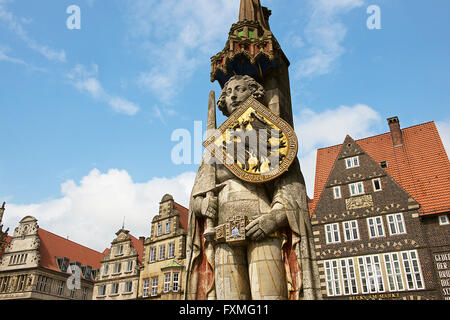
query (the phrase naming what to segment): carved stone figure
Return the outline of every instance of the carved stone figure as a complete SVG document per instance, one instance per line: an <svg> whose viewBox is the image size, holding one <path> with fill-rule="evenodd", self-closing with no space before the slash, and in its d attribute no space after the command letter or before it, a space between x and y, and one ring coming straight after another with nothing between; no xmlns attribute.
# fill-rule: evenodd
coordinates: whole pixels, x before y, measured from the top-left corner
<svg viewBox="0 0 450 320"><path fill-rule="evenodd" d="M187 264L186 299L201 299L238 300L317 299L319 289L316 266L314 262L312 236L304 181L297 159L286 173L268 183L251 183L239 179L222 164L213 164L204 159L198 171L191 197L187 245ZM260 100L264 97L264 88L252 78L248 76L234 76L225 84L218 102L219 108L227 118L235 111L250 97ZM211 229L211 220L221 237L228 226L230 235L239 239L236 243L217 238L217 232L215 241L205 236L205 231ZM243 219L249 222L244 229L240 228ZM246 241L241 241L243 235Z"/></svg>

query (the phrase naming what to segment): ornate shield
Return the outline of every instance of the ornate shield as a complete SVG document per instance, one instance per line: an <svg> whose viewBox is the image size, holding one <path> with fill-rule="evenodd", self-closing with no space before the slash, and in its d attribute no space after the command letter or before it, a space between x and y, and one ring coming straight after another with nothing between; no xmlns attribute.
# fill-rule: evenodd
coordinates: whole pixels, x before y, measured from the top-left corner
<svg viewBox="0 0 450 320"><path fill-rule="evenodd" d="M297 156L298 148L298 140L292 127L285 121L276 115L255 99L251 97L228 118L212 136L203 143L204 147L208 150L217 162L225 165L237 177L247 182L262 183L275 179L287 171Z"/></svg>

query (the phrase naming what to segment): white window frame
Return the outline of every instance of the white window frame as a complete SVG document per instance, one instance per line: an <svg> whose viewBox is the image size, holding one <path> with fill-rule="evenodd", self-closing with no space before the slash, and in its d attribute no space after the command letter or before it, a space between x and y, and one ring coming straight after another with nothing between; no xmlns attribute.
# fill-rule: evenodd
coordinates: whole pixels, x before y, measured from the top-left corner
<svg viewBox="0 0 450 320"><path fill-rule="evenodd" d="M168 293L170 291L170 287L171 283L172 275L171 273L165 273L164 276L164 284L163 291L164 293Z"/></svg>
<svg viewBox="0 0 450 320"><path fill-rule="evenodd" d="M380 216L376 217L367 218L367 223L369 235L369 238L374 238L385 237L384 227L383 218ZM372 232L372 226L373 227L373 231L375 232Z"/></svg>
<svg viewBox="0 0 450 320"><path fill-rule="evenodd" d="M133 260L129 260L127 264L127 272L132 272L133 270L134 265L134 261Z"/></svg>
<svg viewBox="0 0 450 320"><path fill-rule="evenodd" d="M158 292L157 293L158 289L158 277L153 277L151 280L151 296L153 297L157 296Z"/></svg>
<svg viewBox="0 0 450 320"><path fill-rule="evenodd" d="M420 264L418 257L417 250L412 250L414 251L409 251L401 252L401 254L403 265L403 270L405 275L406 281L406 285L409 291L416 290L425 290L424 280Z"/></svg>
<svg viewBox="0 0 450 320"><path fill-rule="evenodd" d="M355 157L346 158L345 161L346 167L347 169L359 167L360 166L359 157L360 156L353 156Z"/></svg>
<svg viewBox="0 0 450 320"><path fill-rule="evenodd" d="M111 291L111 295L118 295L119 293L120 287L120 283L116 282L118 283L113 283L112 286Z"/></svg>
<svg viewBox="0 0 450 320"><path fill-rule="evenodd" d="M342 197L341 187L340 186L337 186L333 187L333 193L334 199L341 199Z"/></svg>
<svg viewBox="0 0 450 320"><path fill-rule="evenodd" d="M335 223L333 224L329 224L325 225L325 230L326 242L327 244L331 244L340 243L341 241L340 236L339 223Z"/></svg>
<svg viewBox="0 0 450 320"><path fill-rule="evenodd" d="M175 242L173 242L168 244L168 257L166 258L171 259L175 257L175 246L176 248Z"/></svg>
<svg viewBox="0 0 450 320"><path fill-rule="evenodd" d="M351 197L352 196L356 196L365 194L364 188L364 184L363 181L358 181L360 182L357 182L349 184L349 189ZM356 187L355 188L353 192L352 186Z"/></svg>
<svg viewBox="0 0 450 320"><path fill-rule="evenodd" d="M151 247L149 250L149 255L150 257L149 262L152 263L156 262L157 252L157 247Z"/></svg>
<svg viewBox="0 0 450 320"><path fill-rule="evenodd" d="M133 289L133 282L131 281L126 281L124 284L124 293L132 293Z"/></svg>
<svg viewBox="0 0 450 320"><path fill-rule="evenodd" d="M383 190L381 182L381 178L375 178L377 179L373 179L372 182L373 190L374 192L378 192ZM375 182L378 181L380 187L378 190L376 187Z"/></svg>
<svg viewBox="0 0 450 320"><path fill-rule="evenodd" d="M162 261L166 259L165 256L165 250L166 252L165 247L166 247L165 244L159 246L159 252L158 261Z"/></svg>
<svg viewBox="0 0 450 320"><path fill-rule="evenodd" d="M345 242L356 241L360 240L359 233L358 221L357 220L353 220L351 221L346 221L342 223L343 225L344 238Z"/></svg>
<svg viewBox="0 0 450 320"><path fill-rule="evenodd" d="M402 213L399 213L395 214L387 215L387 219L389 232L391 236L395 235L399 235L406 234L406 228L404 219Z"/></svg>
<svg viewBox="0 0 450 320"><path fill-rule="evenodd" d="M119 262L115 264L114 267L114 274L116 275L121 273L122 265L122 264L123 263Z"/></svg>
<svg viewBox="0 0 450 320"><path fill-rule="evenodd" d="M329 260L324 263L326 279L327 293L329 297L337 296L341 296L342 295L340 279L339 278L339 265L338 260Z"/></svg>
<svg viewBox="0 0 450 320"><path fill-rule="evenodd" d="M383 277L381 261L380 257L377 255L373 255L371 256L366 256L358 257L358 265L360 272L360 280L363 294L372 293L381 293L386 292L386 288Z"/></svg>
<svg viewBox="0 0 450 320"><path fill-rule="evenodd" d="M448 225L450 224L449 216L447 215L442 215L438 217L439 221L439 225L441 226Z"/></svg>
<svg viewBox="0 0 450 320"><path fill-rule="evenodd" d="M143 298L148 298L149 296L150 283L150 279L145 279L143 282Z"/></svg>
<svg viewBox="0 0 450 320"><path fill-rule="evenodd" d="M157 225L157 235L158 237L162 235L162 224L160 221Z"/></svg>
<svg viewBox="0 0 450 320"><path fill-rule="evenodd" d="M351 295L358 294L358 288L356 276L356 271L354 263L352 258L346 258L340 260L340 264L341 276L343 284L343 294L346 295Z"/></svg>
<svg viewBox="0 0 450 320"><path fill-rule="evenodd" d="M106 292L107 286L106 284L104 285L100 285L98 288L98 295L99 297L103 297L106 296Z"/></svg>
<svg viewBox="0 0 450 320"><path fill-rule="evenodd" d="M167 222L166 220L165 229L165 234L170 234L171 232L171 222L169 219Z"/></svg>
<svg viewBox="0 0 450 320"><path fill-rule="evenodd" d="M393 253L387 253L383 255L385 268L386 270L386 275L390 293L391 292L398 292L405 291L405 284L404 277L402 271L401 263L398 251Z"/></svg>
<svg viewBox="0 0 450 320"><path fill-rule="evenodd" d="M103 276L108 276L109 272L109 264L105 264L103 267Z"/></svg>
<svg viewBox="0 0 450 320"><path fill-rule="evenodd" d="M178 292L180 288L180 274L178 272L174 272L172 276L172 291L174 292Z"/></svg>
<svg viewBox="0 0 450 320"><path fill-rule="evenodd" d="M118 245L116 248L116 256L123 255L124 246L122 245Z"/></svg>
<svg viewBox="0 0 450 320"><path fill-rule="evenodd" d="M57 290L57 294L58 296L62 296L64 295L64 291L65 285L66 284L65 281L59 281L59 284Z"/></svg>

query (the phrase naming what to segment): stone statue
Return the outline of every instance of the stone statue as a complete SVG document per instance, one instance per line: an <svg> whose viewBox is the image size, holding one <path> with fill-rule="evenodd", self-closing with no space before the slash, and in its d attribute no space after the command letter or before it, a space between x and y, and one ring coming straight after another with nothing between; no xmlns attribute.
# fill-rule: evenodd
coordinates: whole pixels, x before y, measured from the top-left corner
<svg viewBox="0 0 450 320"><path fill-rule="evenodd" d="M192 192L189 209L189 220L187 246L187 262L186 299L193 300L247 300L318 299L320 289L317 269L313 247L312 234L304 181L297 158L287 172L274 180L264 183L251 183L239 179L222 164L212 164L204 158L199 168ZM219 110L228 117L250 97L261 100L265 94L263 86L249 76L233 76L225 85L218 101ZM226 242L213 241L204 237L208 221L215 221L214 226L218 228L237 215L245 216L249 222L245 229L246 242L236 246ZM241 3L251 3L255 1L244 1Z"/></svg>

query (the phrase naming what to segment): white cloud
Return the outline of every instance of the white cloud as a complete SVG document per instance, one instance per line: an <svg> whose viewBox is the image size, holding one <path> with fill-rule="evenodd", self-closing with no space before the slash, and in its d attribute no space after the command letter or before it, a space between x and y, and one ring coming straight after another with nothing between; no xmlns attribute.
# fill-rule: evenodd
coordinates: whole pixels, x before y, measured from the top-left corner
<svg viewBox="0 0 450 320"><path fill-rule="evenodd" d="M27 44L28 47L44 56L47 59L51 61L66 62L66 54L64 50L57 50L53 49L46 45L41 44L36 41L29 36L22 24L30 24L32 20L21 17L16 17L14 14L7 10L6 5L8 1L0 1L0 21L2 22L23 41Z"/></svg>
<svg viewBox="0 0 450 320"><path fill-rule="evenodd" d="M137 80L140 87L150 91L156 95L160 101L167 105L173 104L176 97L200 65L205 66L214 52L219 52L225 45L228 31L232 23L238 20L239 1L219 0L212 1L208 0L168 0L164 1L130 0L127 4L126 18L130 40L138 44L141 51L148 57L149 65L147 69L140 74Z"/></svg>
<svg viewBox="0 0 450 320"><path fill-rule="evenodd" d="M79 64L74 67L66 76L79 91L88 93L95 99L106 103L116 112L125 114L130 116L134 115L140 110L139 106L123 98L112 95L105 91L98 79L98 65L93 64L90 71L84 66Z"/></svg>
<svg viewBox="0 0 450 320"><path fill-rule="evenodd" d="M450 154L450 118L446 120L437 122L436 125L440 135L441 139L446 150L448 157Z"/></svg>
<svg viewBox="0 0 450 320"><path fill-rule="evenodd" d="M13 230L21 219L29 214L36 217L40 226L45 229L64 237L68 236L72 240L102 252L114 238L114 234L120 228L125 216L125 227L135 236L149 236L152 218L159 213L159 204L164 194L168 193L173 195L175 201L188 207L190 193L192 188L195 176L195 172L188 172L173 178L156 178L144 183L135 183L125 170L110 169L107 173L102 173L96 169L80 180L79 185L70 179L61 185L61 198L50 200L35 204L24 204L8 203L4 218L4 225Z"/></svg>
<svg viewBox="0 0 450 320"><path fill-rule="evenodd" d="M312 9L311 17L305 29L303 41L309 49L307 55L294 64L294 70L293 74L298 78L302 78L323 75L329 73L333 68L337 60L345 53L345 49L342 44L348 30L340 20L340 16L354 9L363 6L364 0L309 0L308 3Z"/></svg>
<svg viewBox="0 0 450 320"><path fill-rule="evenodd" d="M10 49L6 47L1 47L0 45L0 61L3 61L15 64L21 65L31 70L35 71L46 72L47 70L43 68L36 67L30 64L19 58L11 57L9 54Z"/></svg>
<svg viewBox="0 0 450 320"><path fill-rule="evenodd" d="M353 106L341 106L335 109L331 109L318 113L308 109L304 109L295 118L295 127L300 145L299 155L302 171L305 177L307 187L308 195L312 198L314 190L314 184L317 149L322 147L326 147L341 144L348 134L355 139L359 139L374 135L377 125L380 123L381 117L375 110L368 106L363 104L357 104Z"/></svg>
<svg viewBox="0 0 450 320"><path fill-rule="evenodd" d="M0 61L4 61L16 64L20 64L25 66L29 65L26 62L21 59L11 57L7 55L8 51L10 51L9 49L4 47L0 47Z"/></svg>

